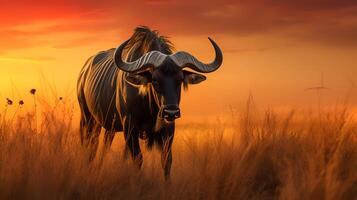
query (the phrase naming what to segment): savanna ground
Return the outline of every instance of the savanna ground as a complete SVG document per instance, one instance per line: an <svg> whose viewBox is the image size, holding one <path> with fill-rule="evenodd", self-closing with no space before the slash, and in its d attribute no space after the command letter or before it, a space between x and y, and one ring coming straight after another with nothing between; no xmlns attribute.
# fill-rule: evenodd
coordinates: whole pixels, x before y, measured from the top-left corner
<svg viewBox="0 0 357 200"><path fill-rule="evenodd" d="M148 151L143 148L144 163L141 170L136 169L130 160L124 160L122 155L124 138L122 133L118 133L109 153L101 163L98 158L92 164L87 162L86 152L80 145L77 123L73 123L77 105L61 100L51 106L42 102L36 102L36 110L22 111L20 105L7 105L1 113L0 134L0 199L298 199L357 199L357 125L348 108L336 108L329 111L305 112L298 110L283 114L272 111L258 112L250 100L244 109L233 111L229 120L218 120L212 124L186 124L177 127L173 148L173 165L171 181L165 183L157 150ZM11 109L16 111L10 114Z"/></svg>

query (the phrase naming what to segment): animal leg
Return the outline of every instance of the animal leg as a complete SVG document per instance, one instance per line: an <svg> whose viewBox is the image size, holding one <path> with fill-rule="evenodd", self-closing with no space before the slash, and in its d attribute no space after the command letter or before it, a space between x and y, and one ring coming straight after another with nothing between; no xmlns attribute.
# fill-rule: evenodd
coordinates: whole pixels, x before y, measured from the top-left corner
<svg viewBox="0 0 357 200"><path fill-rule="evenodd" d="M109 150L113 141L115 134L115 132L113 131L107 131L106 129L104 136L104 148L107 150Z"/></svg>
<svg viewBox="0 0 357 200"><path fill-rule="evenodd" d="M115 133L116 132L112 131L105 130L104 137L104 139L102 151L101 160L103 160L107 153L110 149L112 143L115 135Z"/></svg>
<svg viewBox="0 0 357 200"><path fill-rule="evenodd" d="M94 159L98 146L98 139L100 132L101 126L91 117L86 117L82 115L80 122L80 131L81 143L84 148L88 151L88 156L90 162Z"/></svg>
<svg viewBox="0 0 357 200"><path fill-rule="evenodd" d="M170 174L172 162L172 153L171 148L173 140L173 137L171 137L169 138L163 139L162 143L163 142L161 150L161 161L162 167L164 171L164 175L166 181L167 180L170 178Z"/></svg>
<svg viewBox="0 0 357 200"><path fill-rule="evenodd" d="M95 127L92 134L89 139L89 144L88 148L89 154L89 161L93 161L95 157L98 147L99 142L99 138L101 127L100 125L95 125Z"/></svg>
<svg viewBox="0 0 357 200"><path fill-rule="evenodd" d="M158 148L161 150L161 162L164 173L164 176L165 180L169 180L170 178L170 174L172 162L172 152L171 150L172 144L174 137L174 128L175 130L174 124L171 124L162 129L159 134L160 136L157 141Z"/></svg>
<svg viewBox="0 0 357 200"><path fill-rule="evenodd" d="M140 169L142 165L143 161L143 157L141 151L139 143L139 133L133 126L130 122L130 119L129 121L125 120L127 121L124 124L124 131L125 145L126 143L125 148L124 153L125 151L125 156L130 153L131 157L134 162L135 165Z"/></svg>

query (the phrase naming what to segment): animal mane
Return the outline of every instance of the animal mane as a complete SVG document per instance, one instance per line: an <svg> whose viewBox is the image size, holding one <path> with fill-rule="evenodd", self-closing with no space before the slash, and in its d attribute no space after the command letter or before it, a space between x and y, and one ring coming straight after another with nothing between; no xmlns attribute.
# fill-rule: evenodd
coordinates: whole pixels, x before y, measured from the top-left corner
<svg viewBox="0 0 357 200"><path fill-rule="evenodd" d="M127 60L127 61L131 62L136 60L142 56L144 54L150 51L156 50L168 55L173 53L174 47L172 43L168 38L169 37L159 35L158 31L156 30L151 30L149 27L145 26L140 26L136 28L135 28L134 32L130 39L130 40L125 49Z"/></svg>

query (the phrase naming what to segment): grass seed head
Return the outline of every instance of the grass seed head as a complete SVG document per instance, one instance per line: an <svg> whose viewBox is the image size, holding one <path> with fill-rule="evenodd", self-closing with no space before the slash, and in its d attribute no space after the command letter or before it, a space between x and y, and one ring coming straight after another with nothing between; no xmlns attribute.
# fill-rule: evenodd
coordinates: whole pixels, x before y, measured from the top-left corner
<svg viewBox="0 0 357 200"><path fill-rule="evenodd" d="M33 88L33 89L30 90L30 93L33 95L35 95L36 91L37 90Z"/></svg>
<svg viewBox="0 0 357 200"><path fill-rule="evenodd" d="M13 103L13 101L11 99L7 98L6 97L7 103L7 105L12 105Z"/></svg>

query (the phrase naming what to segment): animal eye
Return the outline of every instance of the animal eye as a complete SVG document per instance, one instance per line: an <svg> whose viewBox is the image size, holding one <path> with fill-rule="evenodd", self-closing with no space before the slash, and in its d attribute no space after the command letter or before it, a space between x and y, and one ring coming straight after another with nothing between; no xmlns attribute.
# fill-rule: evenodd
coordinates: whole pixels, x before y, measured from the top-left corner
<svg viewBox="0 0 357 200"><path fill-rule="evenodd" d="M157 80L153 80L153 82L152 83L155 89L159 89L160 85L158 81Z"/></svg>

